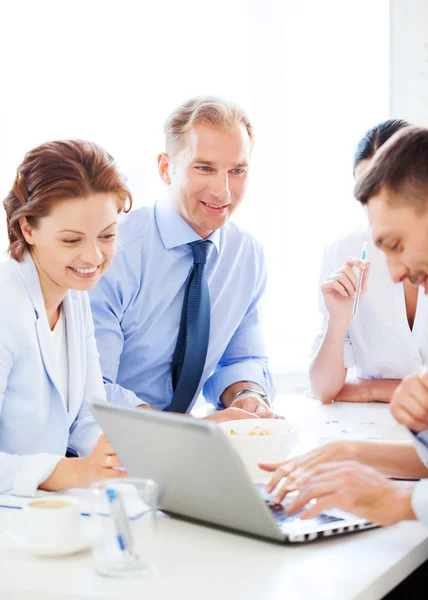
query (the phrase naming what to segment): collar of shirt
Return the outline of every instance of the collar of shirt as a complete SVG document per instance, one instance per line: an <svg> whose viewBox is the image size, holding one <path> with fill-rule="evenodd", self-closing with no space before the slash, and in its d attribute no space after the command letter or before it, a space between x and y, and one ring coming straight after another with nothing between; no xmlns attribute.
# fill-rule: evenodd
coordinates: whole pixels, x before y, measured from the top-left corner
<svg viewBox="0 0 428 600"><path fill-rule="evenodd" d="M167 199L163 199L156 204L155 209L155 218L163 245L168 250L202 239L196 232L179 214L174 207L171 200ZM213 242L214 247L219 254L220 250L220 230L218 229L213 231L211 235L207 239Z"/></svg>

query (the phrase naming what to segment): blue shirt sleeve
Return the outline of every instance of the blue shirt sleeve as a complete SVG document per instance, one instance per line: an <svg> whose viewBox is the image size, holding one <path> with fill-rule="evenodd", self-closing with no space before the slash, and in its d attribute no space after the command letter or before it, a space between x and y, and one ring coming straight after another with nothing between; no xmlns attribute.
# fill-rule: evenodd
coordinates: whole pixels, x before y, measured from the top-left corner
<svg viewBox="0 0 428 600"><path fill-rule="evenodd" d="M215 370L203 386L203 394L206 399L217 407L223 407L220 397L226 388L235 383L243 381L253 382L261 386L272 400L275 392L265 350L260 303L267 284L267 272L262 248L259 248L259 277L256 283L254 297L245 315L230 341Z"/></svg>
<svg viewBox="0 0 428 600"><path fill-rule="evenodd" d="M120 361L124 345L124 334L122 329L121 322L134 286L133 277L123 255L118 253L108 271L101 279L95 288L89 292L95 329L95 335L100 358L100 362L107 400L112 403L134 407L146 403L133 392L117 384L117 378Z"/></svg>

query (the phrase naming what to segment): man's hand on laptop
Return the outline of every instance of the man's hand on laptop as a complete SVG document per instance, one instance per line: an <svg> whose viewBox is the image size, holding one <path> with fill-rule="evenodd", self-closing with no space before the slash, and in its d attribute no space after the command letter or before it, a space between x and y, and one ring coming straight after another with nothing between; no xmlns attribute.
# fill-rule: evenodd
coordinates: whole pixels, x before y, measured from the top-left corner
<svg viewBox="0 0 428 600"><path fill-rule="evenodd" d="M266 488L267 493L271 493L274 489L278 487L275 495L274 502L278 504L282 502L287 493L291 492L297 489L301 486L308 475L317 465L335 462L337 463L342 461L351 460L355 457L355 442L351 440L339 440L324 444L305 453L278 463L259 463L259 467L263 470L269 472L274 472Z"/></svg>
<svg viewBox="0 0 428 600"><path fill-rule="evenodd" d="M277 415L274 413L269 411L261 412L256 413L247 411L240 408L234 407L230 407L223 410L218 411L202 419L209 420L217 423L241 419L268 418L277 418Z"/></svg>
<svg viewBox="0 0 428 600"><path fill-rule="evenodd" d="M404 520L412 520L416 518L411 505L412 493L416 483L390 480L371 467L352 461L315 466L298 490L298 495L286 508L287 513L293 513L303 509L310 501L317 500L299 515L300 520L312 518L324 511L332 509L340 509L366 519L371 522L383 525L389 525Z"/></svg>

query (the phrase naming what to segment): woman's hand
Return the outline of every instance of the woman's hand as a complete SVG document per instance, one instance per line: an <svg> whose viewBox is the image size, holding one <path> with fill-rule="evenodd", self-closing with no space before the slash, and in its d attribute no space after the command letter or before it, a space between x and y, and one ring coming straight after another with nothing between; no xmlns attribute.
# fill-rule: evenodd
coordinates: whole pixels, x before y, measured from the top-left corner
<svg viewBox="0 0 428 600"><path fill-rule="evenodd" d="M343 266L339 269L328 275L321 285L321 290L330 318L348 325L352 317L352 309L357 286L358 277L352 268L360 269L363 273L361 285L361 295L367 290L367 281L369 274L370 264L354 258L348 258Z"/></svg>
<svg viewBox="0 0 428 600"><path fill-rule="evenodd" d="M87 488L96 481L112 478L123 477L127 475L121 464L119 459L105 435L101 435L98 439L92 451L88 456L80 458L64 458L59 461L51 475L43 482L39 485L39 489L50 491L58 491L70 488Z"/></svg>
<svg viewBox="0 0 428 600"><path fill-rule="evenodd" d="M80 458L79 471L79 477L80 485L77 487L88 487L97 480L100 480L126 476L127 474L114 450L104 434L98 438L98 439L91 453L87 457Z"/></svg>
<svg viewBox="0 0 428 600"><path fill-rule="evenodd" d="M334 441L323 445L299 456L292 458L281 463L272 464L266 463L260 463L259 467L266 471L274 472L272 477L268 484L266 489L269 494L281 483L274 499L275 503L280 503L284 498L288 492L294 491L300 487L305 480L308 474L318 465L333 462L339 462L353 459L355 454L352 442L344 441Z"/></svg>

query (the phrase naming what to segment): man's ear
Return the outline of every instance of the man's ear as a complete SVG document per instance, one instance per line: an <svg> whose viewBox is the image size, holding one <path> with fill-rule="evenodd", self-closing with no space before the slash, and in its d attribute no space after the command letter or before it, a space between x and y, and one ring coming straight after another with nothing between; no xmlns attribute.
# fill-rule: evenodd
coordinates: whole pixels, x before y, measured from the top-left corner
<svg viewBox="0 0 428 600"><path fill-rule="evenodd" d="M170 159L167 153L160 153L158 156L158 170L161 177L165 184L169 185L171 184L170 173Z"/></svg>
<svg viewBox="0 0 428 600"><path fill-rule="evenodd" d="M21 230L22 234L25 240L29 245L33 245L34 243L33 234L34 228L31 226L26 217L22 217L19 219L19 223Z"/></svg>

